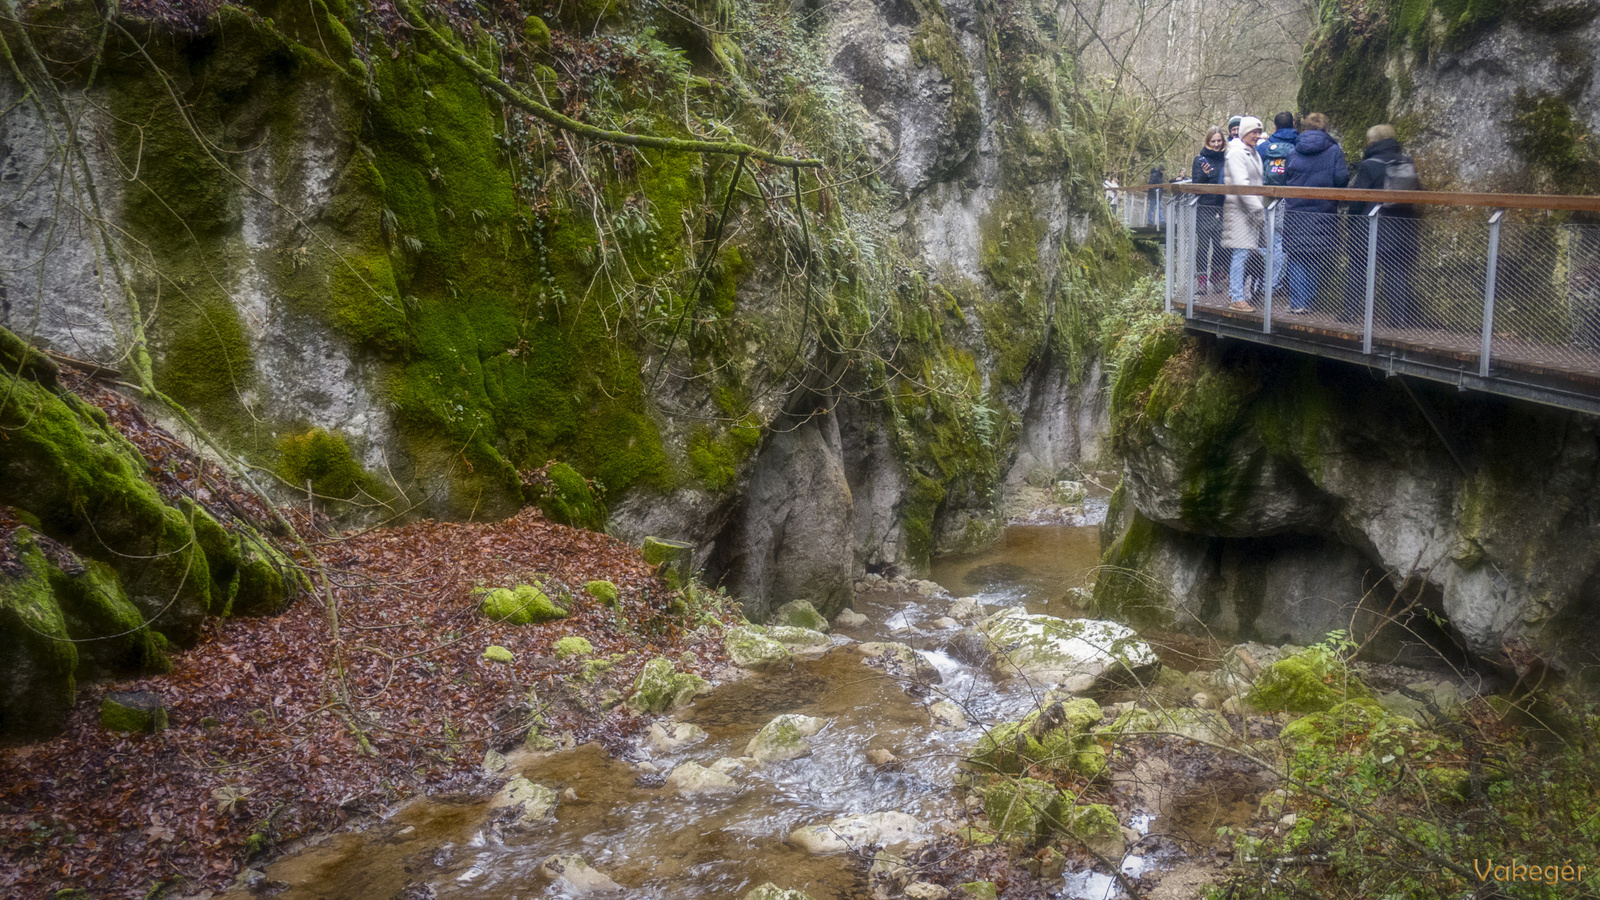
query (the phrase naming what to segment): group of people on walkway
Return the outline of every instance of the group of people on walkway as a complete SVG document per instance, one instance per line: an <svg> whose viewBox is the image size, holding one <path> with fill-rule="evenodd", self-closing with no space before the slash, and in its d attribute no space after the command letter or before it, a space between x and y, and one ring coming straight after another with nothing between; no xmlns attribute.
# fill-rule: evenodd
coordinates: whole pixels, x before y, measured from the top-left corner
<svg viewBox="0 0 1600 900"><path fill-rule="evenodd" d="M1231 308L1253 310L1269 277L1274 295L1287 285L1290 315L1309 314L1319 288L1335 274L1335 257L1342 250L1350 260L1365 259L1368 229L1364 227L1342 227L1338 200L1286 199L1268 248L1265 200L1259 196L1205 194L1198 199L1196 227L1196 267L1199 290L1217 289L1225 268ZM1305 115L1298 126L1294 114L1284 111L1273 118L1274 131L1268 136L1259 117L1234 116L1227 130L1211 127L1192 166L1192 182L1199 184L1410 190L1421 189L1414 163L1403 152L1392 126L1383 123L1368 129L1362 160L1352 170L1340 144L1329 135L1326 115L1314 112ZM1412 320L1410 281L1419 243L1415 207L1384 203L1380 212L1380 258L1389 300L1384 311L1388 323L1403 326ZM1365 304L1366 266L1346 266L1341 317L1353 321ZM1365 216L1372 204L1348 203L1345 213Z"/></svg>

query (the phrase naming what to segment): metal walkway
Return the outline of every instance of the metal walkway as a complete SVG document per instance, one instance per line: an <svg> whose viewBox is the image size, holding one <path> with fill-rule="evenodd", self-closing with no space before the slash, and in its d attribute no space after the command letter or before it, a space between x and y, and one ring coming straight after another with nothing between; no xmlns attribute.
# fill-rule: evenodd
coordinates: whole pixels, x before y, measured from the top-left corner
<svg viewBox="0 0 1600 900"><path fill-rule="evenodd" d="M1178 184L1165 186L1166 309L1183 315L1190 330L1282 348L1480 391L1600 415L1600 223L1600 197L1370 191ZM1284 254L1252 253L1240 291L1252 307L1244 311L1229 306L1229 251L1218 244L1218 220L1197 202L1203 193L1266 197L1265 243L1284 242ZM1297 197L1374 205L1368 214L1322 213L1286 210L1281 201ZM1382 203L1406 204L1407 209L1379 208Z"/></svg>

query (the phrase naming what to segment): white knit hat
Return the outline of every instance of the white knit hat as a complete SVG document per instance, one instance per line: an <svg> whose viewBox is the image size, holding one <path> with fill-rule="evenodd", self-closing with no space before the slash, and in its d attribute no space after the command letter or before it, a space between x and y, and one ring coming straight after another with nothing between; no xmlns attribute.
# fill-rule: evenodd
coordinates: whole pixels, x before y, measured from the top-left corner
<svg viewBox="0 0 1600 900"><path fill-rule="evenodd" d="M1263 127L1260 119L1253 116L1243 116L1240 121L1239 134L1242 136L1252 131L1262 131Z"/></svg>

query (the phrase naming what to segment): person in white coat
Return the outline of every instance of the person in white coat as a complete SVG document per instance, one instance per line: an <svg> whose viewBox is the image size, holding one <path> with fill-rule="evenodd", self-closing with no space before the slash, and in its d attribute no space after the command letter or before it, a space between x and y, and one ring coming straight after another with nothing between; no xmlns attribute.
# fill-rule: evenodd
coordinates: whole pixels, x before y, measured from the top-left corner
<svg viewBox="0 0 1600 900"><path fill-rule="evenodd" d="M1253 308L1245 296L1245 272L1250 253L1262 251L1265 220L1264 197L1228 195L1224 200L1222 246L1232 251L1229 282L1230 306L1235 309L1248 310ZM1255 148L1263 133L1260 119L1253 116L1242 116L1240 124L1239 137L1229 142L1225 158L1225 180L1228 185L1263 186L1263 163Z"/></svg>

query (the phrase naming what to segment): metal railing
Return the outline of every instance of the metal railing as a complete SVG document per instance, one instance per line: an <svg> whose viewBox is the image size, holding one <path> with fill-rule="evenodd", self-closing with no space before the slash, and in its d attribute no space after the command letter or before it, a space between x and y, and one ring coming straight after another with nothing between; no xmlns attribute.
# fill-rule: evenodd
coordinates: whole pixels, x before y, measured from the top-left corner
<svg viewBox="0 0 1600 900"><path fill-rule="evenodd" d="M1409 191L1399 192L1178 184L1166 187L1166 305L1203 330L1366 363L1399 372L1600 414L1600 223L1600 198ZM1205 194L1255 195L1264 201L1263 246L1282 242L1283 253L1246 252L1241 265L1230 266L1236 253L1221 244L1221 209L1199 203ZM1288 200L1337 201L1339 213L1291 209Z"/></svg>
<svg viewBox="0 0 1600 900"><path fill-rule="evenodd" d="M1115 189L1115 199L1112 205L1115 216L1122 225L1130 230L1143 228L1152 229L1163 229L1168 208L1167 201L1171 195L1166 185L1149 185Z"/></svg>

